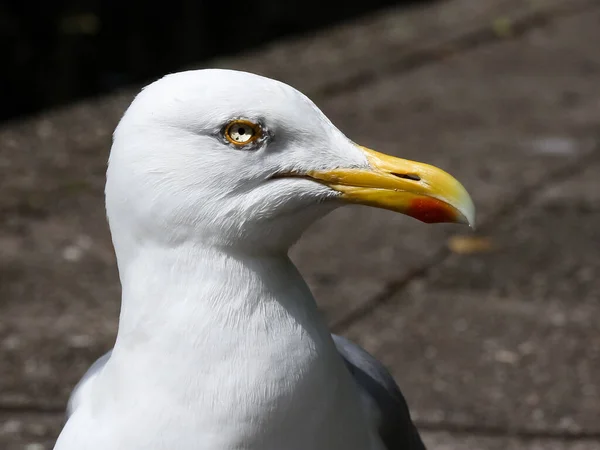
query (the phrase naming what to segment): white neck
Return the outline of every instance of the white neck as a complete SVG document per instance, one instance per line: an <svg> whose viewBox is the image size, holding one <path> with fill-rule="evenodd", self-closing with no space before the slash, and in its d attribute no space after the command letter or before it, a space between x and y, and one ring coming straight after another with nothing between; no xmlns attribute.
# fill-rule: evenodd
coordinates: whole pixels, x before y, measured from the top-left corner
<svg viewBox="0 0 600 450"><path fill-rule="evenodd" d="M175 248L151 247L138 252L135 258L128 261L127 269L121 271L123 290L122 307L117 345L134 346L146 344L157 345L168 344L170 350L174 343L194 352L206 352L206 344L217 342L222 346L239 347L238 335L248 336L248 332L265 332L276 336L285 329L299 327L315 339L324 339L328 335L311 294L303 279L285 254L248 256L235 254L225 250L184 243Z"/></svg>
<svg viewBox="0 0 600 450"><path fill-rule="evenodd" d="M268 449L273 448L349 449L366 447L367 435L356 389L349 373L338 355L328 330L304 281L286 255L242 256L215 249L183 244L175 248L149 247L138 252L122 271L123 299L119 331L113 355L104 375L112 389L102 395L122 403L131 394L131 403L139 406L154 428L170 434L183 445L185 433L201 434L200 439L212 439L210 448ZM163 408L169 408L169 427L161 428L165 421ZM289 444L290 439L298 439L298 446ZM222 430L216 437L209 430ZM347 427L355 428L349 434Z"/></svg>

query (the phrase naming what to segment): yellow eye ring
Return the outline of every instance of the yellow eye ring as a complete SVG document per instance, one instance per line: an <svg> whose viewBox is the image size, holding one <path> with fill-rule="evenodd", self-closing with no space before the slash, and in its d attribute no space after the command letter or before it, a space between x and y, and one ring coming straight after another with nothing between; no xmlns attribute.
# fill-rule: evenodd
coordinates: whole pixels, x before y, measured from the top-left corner
<svg viewBox="0 0 600 450"><path fill-rule="evenodd" d="M259 125L246 120L235 120L229 123L225 129L224 134L225 138L231 143L237 146L242 146L247 145L257 140L262 135L262 131Z"/></svg>

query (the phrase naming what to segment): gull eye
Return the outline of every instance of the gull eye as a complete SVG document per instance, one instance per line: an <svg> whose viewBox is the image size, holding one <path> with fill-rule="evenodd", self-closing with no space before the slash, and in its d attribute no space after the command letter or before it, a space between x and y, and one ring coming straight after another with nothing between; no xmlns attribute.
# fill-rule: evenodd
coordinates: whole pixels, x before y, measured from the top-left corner
<svg viewBox="0 0 600 450"><path fill-rule="evenodd" d="M224 133L226 139L231 143L237 146L241 146L246 145L258 139L261 135L261 129L258 125L246 120L235 120L230 123L227 126Z"/></svg>

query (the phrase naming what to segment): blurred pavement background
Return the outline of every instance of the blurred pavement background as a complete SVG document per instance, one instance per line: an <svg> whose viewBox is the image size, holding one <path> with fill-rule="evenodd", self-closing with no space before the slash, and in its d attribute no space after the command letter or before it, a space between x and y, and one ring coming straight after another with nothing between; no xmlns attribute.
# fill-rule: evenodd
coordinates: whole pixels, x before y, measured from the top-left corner
<svg viewBox="0 0 600 450"><path fill-rule="evenodd" d="M465 450L527 449L600 450L600 2L591 0L448 0L400 9L392 7L303 36L284 39L241 54L210 60L201 66L239 68L277 78L303 90L354 141L390 154L432 163L453 173L471 192L480 213L475 233L453 225L429 226L388 212L359 207L343 207L314 226L293 250L293 258L309 282L333 329L361 343L389 366L407 397L414 417L430 449ZM0 449L49 450L62 425L67 395L90 363L112 346L117 326L120 289L103 207L104 176L112 131L138 87L81 102L0 126Z"/></svg>

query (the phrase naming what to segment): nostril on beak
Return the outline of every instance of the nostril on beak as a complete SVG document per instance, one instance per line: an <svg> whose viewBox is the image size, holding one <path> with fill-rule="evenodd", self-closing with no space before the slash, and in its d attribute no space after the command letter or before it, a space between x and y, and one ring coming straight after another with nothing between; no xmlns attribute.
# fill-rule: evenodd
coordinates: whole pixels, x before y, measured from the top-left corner
<svg viewBox="0 0 600 450"><path fill-rule="evenodd" d="M395 176L400 178L405 179L416 181L421 181L421 179L418 175L412 174L400 174L392 172L390 173Z"/></svg>

